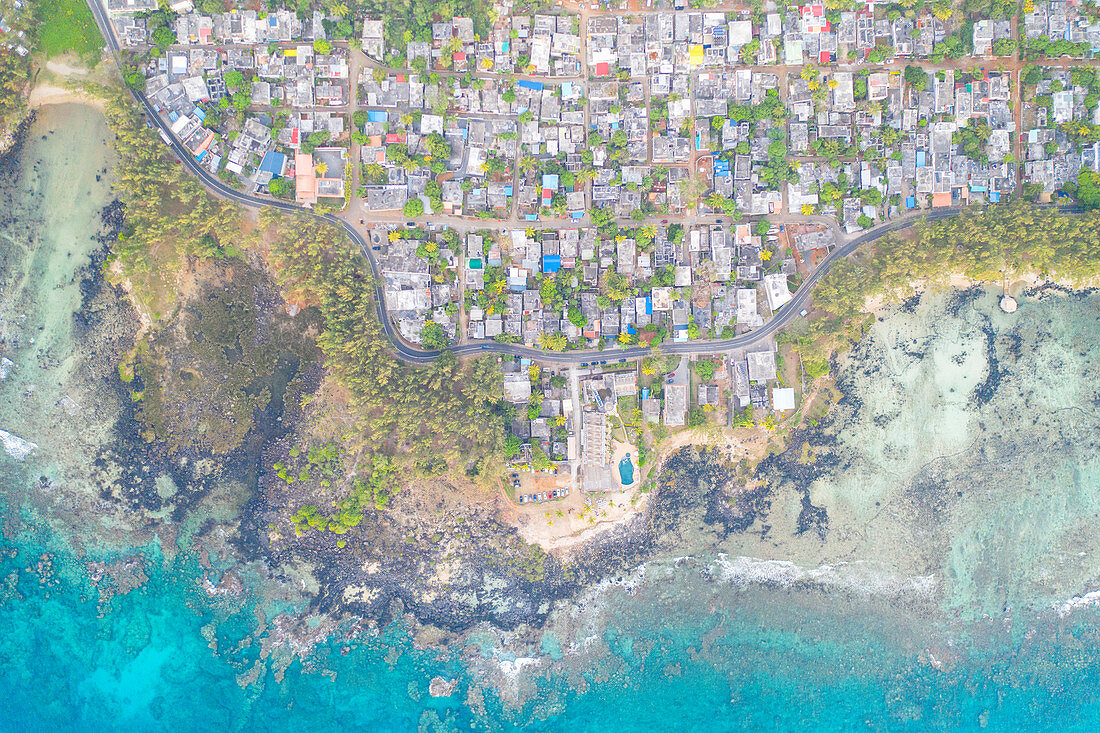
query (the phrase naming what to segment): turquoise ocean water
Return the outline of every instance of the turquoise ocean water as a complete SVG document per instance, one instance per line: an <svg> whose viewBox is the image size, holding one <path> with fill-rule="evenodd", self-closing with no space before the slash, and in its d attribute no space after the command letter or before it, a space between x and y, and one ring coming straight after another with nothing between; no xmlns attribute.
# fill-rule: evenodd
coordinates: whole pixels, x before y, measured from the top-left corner
<svg viewBox="0 0 1100 733"><path fill-rule="evenodd" d="M5 691L0 728L13 731L204 730L412 730L421 725L444 725L440 730L493 729L624 731L665 730L900 730L1089 730L1100 720L1100 641L1093 611L1046 624L1028 640L991 622L956 631L963 658L949 671L935 671L888 621L877 620L874 607L842 601L812 604L778 593L735 593L707 613L699 613L698 596L631 599L608 611L603 640L610 652L583 672L540 675L535 694L517 710L506 709L492 688L482 691L483 707L476 714L465 704L468 689L481 683L465 671L457 652L415 651L407 632L395 625L377 637L355 640L345 655L342 641L319 647L308 670L295 661L278 682L270 671L245 690L236 682L242 660L254 658L259 650L250 646L231 651L232 664L212 653L202 627L218 618L217 639L229 646L248 636L250 607L227 619L205 609L194 559L163 562L155 547L144 550L153 569L146 585L114 600L102 615L87 577L65 548L28 526L29 535L7 544L1 572L6 580L0 615L0 688ZM459 686L452 698L432 699L426 685L435 674L459 678ZM53 554L52 580L45 586L27 570L45 550Z"/></svg>
<svg viewBox="0 0 1100 733"><path fill-rule="evenodd" d="M1100 611L1087 576L1060 604L1032 592L1033 602L961 614L941 595L909 592L919 581L850 582L835 573L826 547L789 545L804 567L747 564L753 573L722 574L731 564L713 545L690 558L658 557L632 582L610 583L556 609L546 629L513 634L484 627L441 647L425 647L401 621L379 632L342 628L310 652L297 657L271 646L271 619L299 608L254 591L235 598L211 598L196 554L154 542L127 547L124 533L110 537L67 523L38 477L77 483L115 409L105 396L96 409L73 418L93 393L78 391L68 327L79 300L73 275L93 248L94 213L109 200L108 178L98 181L106 133L94 110L68 107L44 112L26 146L21 192L6 201L24 201L35 232L4 228L0 246L34 253L4 260L8 269L29 261L25 275L5 271L1 318L19 324L20 340L2 343L17 371L0 385L0 427L40 444L38 453L21 463L0 452L0 692L0 731L291 731L518 730L548 731L757 730L1095 730L1100 722ZM1090 553L1095 515L1068 499L1059 506L1068 517L1041 574L1057 574L1077 556ZM90 562L137 558L148 577L134 589L105 598L91 580ZM1096 302L1057 311L1095 330ZM1066 486L1092 501L1092 474L1075 469ZM458 681L451 697L432 698L427 685L437 675ZM983 567L962 541L950 544L959 568ZM1013 575L990 557L994 581L972 571L976 587ZM1007 531L1008 518L984 526L994 535ZM1088 408L1079 419L1094 431L1097 420ZM927 568L914 566L902 572L923 578ZM37 332L36 350L27 347L27 332ZM1021 589L1032 571L1019 571ZM63 136L76 123L81 132Z"/></svg>

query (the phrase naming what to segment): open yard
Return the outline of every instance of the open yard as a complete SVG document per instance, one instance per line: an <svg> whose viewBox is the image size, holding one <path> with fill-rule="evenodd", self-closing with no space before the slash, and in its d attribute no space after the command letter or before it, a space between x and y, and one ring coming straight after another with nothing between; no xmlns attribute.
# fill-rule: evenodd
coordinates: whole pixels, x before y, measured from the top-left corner
<svg viewBox="0 0 1100 733"><path fill-rule="evenodd" d="M41 9L42 22L39 29L39 40L42 51L50 58L72 51L89 67L94 67L98 61L104 44L102 36L86 3L81 0L42 0Z"/></svg>

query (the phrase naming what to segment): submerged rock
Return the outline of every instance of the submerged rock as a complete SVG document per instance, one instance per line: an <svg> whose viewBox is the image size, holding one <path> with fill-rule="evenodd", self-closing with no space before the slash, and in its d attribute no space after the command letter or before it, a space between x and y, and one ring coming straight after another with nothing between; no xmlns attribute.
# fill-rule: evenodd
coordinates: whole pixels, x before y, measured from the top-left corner
<svg viewBox="0 0 1100 733"><path fill-rule="evenodd" d="M457 683L457 679L452 680L448 680L440 676L434 676L430 682L429 687L429 693L433 698L448 697L452 695Z"/></svg>

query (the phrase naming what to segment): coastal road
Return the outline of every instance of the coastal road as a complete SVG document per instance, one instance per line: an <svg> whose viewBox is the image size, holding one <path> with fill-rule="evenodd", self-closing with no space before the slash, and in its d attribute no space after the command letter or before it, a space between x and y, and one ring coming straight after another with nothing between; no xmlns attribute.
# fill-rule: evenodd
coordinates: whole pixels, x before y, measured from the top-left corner
<svg viewBox="0 0 1100 733"><path fill-rule="evenodd" d="M729 339L661 344L663 353L690 355L714 354L758 345L792 322L810 302L810 292L835 262L850 255L862 246L885 235L912 226L918 219L909 217L880 225L834 249L795 292L792 300L758 330ZM150 123L157 126L180 162L205 185L220 196L245 206L256 208L271 207L288 213L307 214L341 227L358 246L370 264L376 283L381 283L380 271L369 244L352 224L331 214L318 215L310 209L289 202L257 197L234 190L202 167L172 133L168 125L141 91L131 90L134 97L142 106ZM565 366L641 359L650 353L650 348L640 346L608 350L576 350L556 352L521 345L493 343L458 345L450 349L458 356L505 354L533 359L543 363ZM394 330L386 309L384 295L380 286L375 287L376 314L386 337L396 355L405 362L416 364L429 364L440 355L440 351L417 349L404 342ZM117 64L120 47L104 8L98 0L86 0ZM935 221L957 214L963 207L949 207L927 211L924 218ZM1076 207L1061 207L1066 211L1073 211Z"/></svg>

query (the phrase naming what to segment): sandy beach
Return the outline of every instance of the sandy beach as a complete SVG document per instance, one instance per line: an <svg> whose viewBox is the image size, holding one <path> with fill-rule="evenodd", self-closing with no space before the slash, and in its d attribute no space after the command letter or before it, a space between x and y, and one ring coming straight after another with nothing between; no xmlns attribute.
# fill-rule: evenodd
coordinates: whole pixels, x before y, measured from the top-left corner
<svg viewBox="0 0 1100 733"><path fill-rule="evenodd" d="M52 84L39 84L32 89L29 99L29 104L32 109L37 109L51 105L76 103L81 104L87 104L102 109L103 105L102 100L82 92L76 91Z"/></svg>
<svg viewBox="0 0 1100 733"><path fill-rule="evenodd" d="M70 87L67 79L91 79L96 76L95 71L80 66L78 62L70 63L63 59L49 59L39 71L29 97L29 108L36 109L50 105L73 103L88 104L103 109L102 100Z"/></svg>

